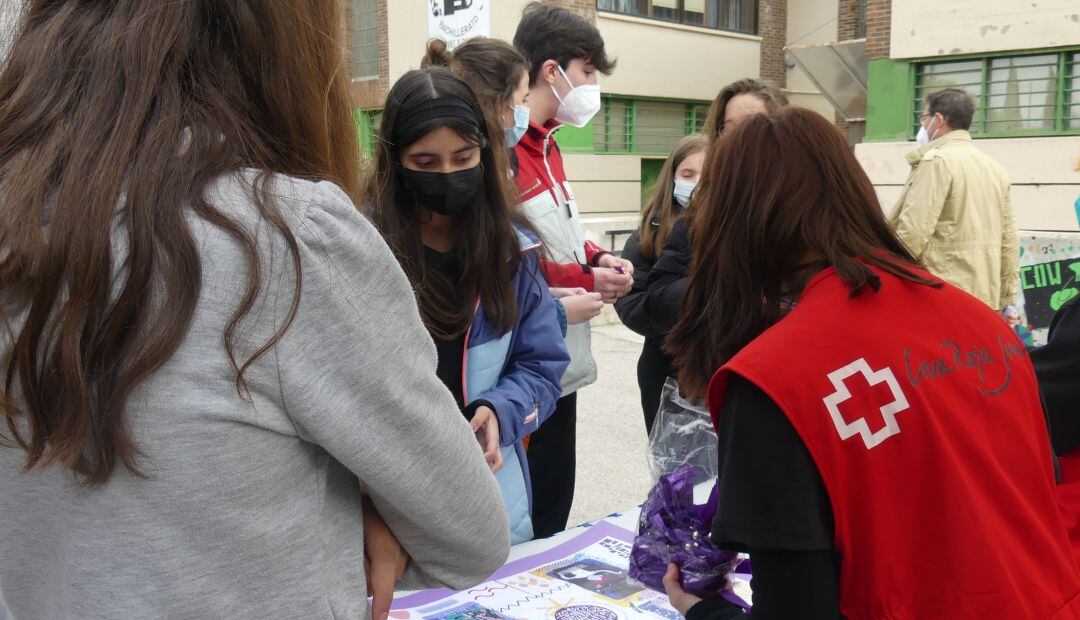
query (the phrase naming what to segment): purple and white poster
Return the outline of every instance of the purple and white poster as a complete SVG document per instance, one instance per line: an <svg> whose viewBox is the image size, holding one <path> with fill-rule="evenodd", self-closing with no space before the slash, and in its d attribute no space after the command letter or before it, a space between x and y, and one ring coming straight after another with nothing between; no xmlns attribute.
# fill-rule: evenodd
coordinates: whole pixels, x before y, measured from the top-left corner
<svg viewBox="0 0 1080 620"><path fill-rule="evenodd" d="M489 620L512 619L580 620L631 620L639 618L662 618L680 620L681 616L670 605L666 596L628 579L627 570L634 533L607 522L600 522L550 550L510 562L492 576L491 580L467 591L429 590L409 595L395 600L390 617L397 620ZM750 603L749 575L737 573L731 576L733 594Z"/></svg>

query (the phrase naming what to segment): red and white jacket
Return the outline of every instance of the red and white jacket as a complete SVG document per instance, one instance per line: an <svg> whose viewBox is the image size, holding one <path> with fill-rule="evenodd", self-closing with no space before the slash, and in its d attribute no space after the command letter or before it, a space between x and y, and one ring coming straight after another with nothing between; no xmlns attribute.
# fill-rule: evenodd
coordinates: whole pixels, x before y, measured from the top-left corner
<svg viewBox="0 0 1080 620"><path fill-rule="evenodd" d="M565 173L561 153L553 135L562 125L553 120L543 126L531 123L529 129L514 148L519 167L516 178L520 197L520 208L540 235L551 255L543 263L544 274L551 287L581 287L591 292L595 289L591 270L602 256L609 253L597 244L585 240L576 203Z"/></svg>
<svg viewBox="0 0 1080 620"><path fill-rule="evenodd" d="M545 277L551 287L579 287L591 292L595 287L591 269L607 251L585 240L579 212L563 166L563 159L553 136L562 125L553 120L543 126L533 123L514 149L518 164L516 179L520 195L518 207L541 238L546 251L541 263ZM571 357L571 362L562 379L563 395L570 394L596 381L596 365L592 354L589 324L568 326L566 341Z"/></svg>

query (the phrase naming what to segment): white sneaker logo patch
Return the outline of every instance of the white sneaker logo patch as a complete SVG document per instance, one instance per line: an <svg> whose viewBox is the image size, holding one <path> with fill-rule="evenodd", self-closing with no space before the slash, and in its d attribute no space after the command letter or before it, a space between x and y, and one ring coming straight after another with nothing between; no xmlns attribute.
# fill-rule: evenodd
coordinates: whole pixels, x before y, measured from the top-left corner
<svg viewBox="0 0 1080 620"><path fill-rule="evenodd" d="M842 440L846 440L856 435L860 435L868 450L879 445L888 438L901 432L896 419L896 414L910 408L908 401L891 369L887 367L877 371L872 370L864 357L826 375L837 391L822 399ZM890 388L894 401L879 408L885 426L876 432L871 432L867 419L862 417L850 423L846 422L839 409L839 405L851 399L852 395L845 382L849 378L860 373L870 387L884 382Z"/></svg>

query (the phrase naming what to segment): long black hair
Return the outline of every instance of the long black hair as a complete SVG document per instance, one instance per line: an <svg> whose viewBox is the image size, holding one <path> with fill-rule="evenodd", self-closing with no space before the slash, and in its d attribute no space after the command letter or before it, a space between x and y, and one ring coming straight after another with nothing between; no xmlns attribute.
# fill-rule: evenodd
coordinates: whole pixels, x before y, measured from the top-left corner
<svg viewBox="0 0 1080 620"><path fill-rule="evenodd" d="M474 111L476 119L485 118L473 92L461 78L446 68L431 67L408 72L396 82L388 95L383 113L374 165L365 193L374 206L373 219L400 262L418 295L421 314L429 330L438 338L454 338L467 330L474 310L474 300L479 300L492 324L503 334L513 328L517 318L517 304L511 278L521 263L515 227L523 224L513 210L515 191L508 178L506 150L496 147L486 122L475 123L451 116L428 119L409 129L408 134L417 137L408 144L394 144L400 112L439 98L452 97L459 99ZM422 210L403 182L401 151L426 135L443 127L451 129L467 142L480 148L484 183L470 207L456 217L454 255L461 268L459 282L452 282L439 272L426 267L421 232ZM444 334L436 326L450 326Z"/></svg>

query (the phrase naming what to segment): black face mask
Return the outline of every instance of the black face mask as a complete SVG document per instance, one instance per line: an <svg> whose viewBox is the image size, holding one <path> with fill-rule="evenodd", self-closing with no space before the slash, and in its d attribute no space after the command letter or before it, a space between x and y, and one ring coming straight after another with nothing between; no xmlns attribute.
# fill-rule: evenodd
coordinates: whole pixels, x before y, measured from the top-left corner
<svg viewBox="0 0 1080 620"><path fill-rule="evenodd" d="M411 191L421 206L435 213L447 216L458 215L469 206L483 185L483 170L481 165L475 167L450 173L429 172L403 169L403 178L405 186Z"/></svg>

